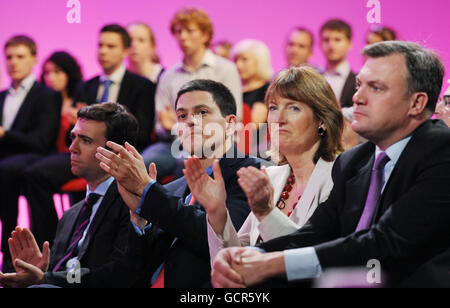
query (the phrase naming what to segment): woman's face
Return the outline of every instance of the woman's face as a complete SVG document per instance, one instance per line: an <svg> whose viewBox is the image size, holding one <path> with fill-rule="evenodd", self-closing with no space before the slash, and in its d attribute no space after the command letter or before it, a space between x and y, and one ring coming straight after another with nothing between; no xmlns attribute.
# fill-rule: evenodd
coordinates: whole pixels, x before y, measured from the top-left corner
<svg viewBox="0 0 450 308"><path fill-rule="evenodd" d="M56 91L62 92L66 90L68 85L68 77L66 73L58 66L52 62L50 61L49 61L45 63L43 70L44 80L46 85Z"/></svg>
<svg viewBox="0 0 450 308"><path fill-rule="evenodd" d="M246 51L235 56L234 61L235 62L239 72L242 81L243 80L248 80L256 76L257 74L257 60L253 53L250 51Z"/></svg>
<svg viewBox="0 0 450 308"><path fill-rule="evenodd" d="M144 26L140 25L131 25L128 29L131 39L131 46L129 55L130 59L136 62L144 61L146 59L151 59L154 52L154 48L150 40L150 35L148 31Z"/></svg>
<svg viewBox="0 0 450 308"><path fill-rule="evenodd" d="M307 151L320 142L320 138L318 133L319 121L315 116L312 109L304 103L281 97L276 97L271 101L269 101L268 123L270 130L272 143L277 147L281 154L285 155L291 152L301 153Z"/></svg>
<svg viewBox="0 0 450 308"><path fill-rule="evenodd" d="M436 107L436 112L435 112L438 118L442 120L450 127L450 95L446 95L440 100Z"/></svg>

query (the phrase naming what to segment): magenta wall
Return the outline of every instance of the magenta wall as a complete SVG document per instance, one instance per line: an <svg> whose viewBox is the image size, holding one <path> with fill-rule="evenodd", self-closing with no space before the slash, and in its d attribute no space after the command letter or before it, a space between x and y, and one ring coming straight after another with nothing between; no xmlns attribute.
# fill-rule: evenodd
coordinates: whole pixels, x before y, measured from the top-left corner
<svg viewBox="0 0 450 308"><path fill-rule="evenodd" d="M362 63L359 53L364 44L364 37L369 26L366 17L369 10L366 6L367 0L228 0L224 1L210 0L129 0L125 1L99 0L81 0L81 24L69 24L65 19L69 10L66 6L68 0L0 0L0 45L2 46L7 38L18 33L25 33L33 37L38 42L39 56L39 65L34 73L39 74L42 61L55 49L65 49L75 55L82 64L85 78L98 74L99 68L96 62L96 43L98 31L103 24L113 22L124 24L134 21L145 21L153 27L157 37L158 50L164 66L170 66L179 60L180 54L168 28L169 21L176 10L185 5L199 6L209 12L215 27L215 39L228 39L233 42L246 38L254 38L264 40L271 49L274 69L278 70L284 66L283 46L288 30L298 24L309 28L317 35L320 25L328 18L339 17L348 21L354 29L354 47L350 54L350 61L354 69L358 70ZM418 42L439 52L449 72L450 62L448 31L450 24L448 0L379 0L381 4L381 23L397 29L400 39ZM4 88L9 82L5 72L3 52L0 58L0 87ZM316 42L312 62L317 65L322 65L324 60ZM446 80L450 78L450 73L446 72Z"/></svg>

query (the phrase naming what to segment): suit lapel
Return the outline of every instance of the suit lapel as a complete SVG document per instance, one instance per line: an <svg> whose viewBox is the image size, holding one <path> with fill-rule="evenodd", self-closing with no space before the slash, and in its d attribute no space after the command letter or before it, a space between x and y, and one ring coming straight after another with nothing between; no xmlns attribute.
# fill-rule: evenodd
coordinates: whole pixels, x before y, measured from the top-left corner
<svg viewBox="0 0 450 308"><path fill-rule="evenodd" d="M63 219L68 223L64 223L62 229L60 233L61 234L61 238L60 242L64 244L64 246L62 252L64 254L71 243L71 240L74 229L82 208L83 203L84 205L84 200L82 200L72 207L75 210L66 212L64 215L68 215Z"/></svg>
<svg viewBox="0 0 450 308"><path fill-rule="evenodd" d="M127 71L126 71L120 86L118 98L118 103L125 105L128 105L126 104L129 98L131 89L132 89L132 84L130 78L130 73Z"/></svg>
<svg viewBox="0 0 450 308"><path fill-rule="evenodd" d="M4 103L6 96L7 91L2 91L4 92L0 92L0 126L4 124L2 122L3 120L3 109Z"/></svg>
<svg viewBox="0 0 450 308"><path fill-rule="evenodd" d="M98 76L94 78L92 85L87 90L87 101L88 105L90 102L97 102L97 95L100 84L100 77Z"/></svg>
<svg viewBox="0 0 450 308"><path fill-rule="evenodd" d="M110 207L118 197L118 192L115 180L110 186L101 203L95 215L84 240L79 255L79 259L81 260L88 248L97 231Z"/></svg>

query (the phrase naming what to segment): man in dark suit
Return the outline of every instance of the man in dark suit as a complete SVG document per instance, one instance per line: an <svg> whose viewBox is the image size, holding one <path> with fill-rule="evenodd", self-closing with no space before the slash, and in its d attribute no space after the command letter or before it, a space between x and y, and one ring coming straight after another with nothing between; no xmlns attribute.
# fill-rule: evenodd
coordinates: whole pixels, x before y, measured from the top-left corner
<svg viewBox="0 0 450 308"><path fill-rule="evenodd" d="M332 19L323 24L320 31L320 42L323 53L327 61L325 69L322 73L331 86L342 107L351 107L353 104L352 99L355 89L356 76L351 70L350 64L347 59L347 54L352 46L352 30L349 24L344 21L337 19Z"/></svg>
<svg viewBox="0 0 450 308"><path fill-rule="evenodd" d="M128 255L136 253L136 244L139 239L131 226L129 212L120 196L114 179L101 169L95 157L97 147L105 145L106 141L112 139L121 144L127 141L133 142L136 138L138 126L136 119L121 105L114 103L106 103L85 107L78 112L78 120L71 133L72 141L70 148L72 172L76 175L85 179L88 183L86 201L81 201L65 213L58 225L56 237L50 254L49 243L45 242L42 254L30 231L17 228L9 242L17 274L0 274L0 284L9 287L24 287L35 284L51 284L62 287L130 287L134 282L139 261Z"/></svg>
<svg viewBox="0 0 450 308"><path fill-rule="evenodd" d="M7 41L4 48L8 73L12 81L11 86L8 90L0 92L0 216L3 225L2 238L2 251L4 255L4 270L10 270L10 259L7 241L9 235L16 225L18 210L18 199L20 192L21 175L26 167L43 156L56 150L56 140L59 127L61 106L62 102L59 94L36 82L32 74L33 69L36 63L36 44L31 38L24 36L15 36Z"/></svg>
<svg viewBox="0 0 450 308"><path fill-rule="evenodd" d="M450 265L442 262L448 259L450 237L450 193L447 186L450 181L450 131L443 122L429 119L433 113L441 88L444 69L436 55L418 45L405 42L383 42L364 48L364 54L368 59L357 78L357 91L353 98L355 111L352 128L370 141L344 153L336 160L333 170L334 187L328 200L319 207L305 226L292 234L261 244L260 248L269 253L263 253L251 248L222 250L214 262L212 275L214 286L225 287L257 284L272 277L286 278L290 282L317 277L325 270L334 267L365 267L374 260L382 267L377 269L386 274L388 280L381 281L386 286L448 286ZM439 276L432 277L437 268L440 272Z"/></svg>
<svg viewBox="0 0 450 308"><path fill-rule="evenodd" d="M105 149L99 149L98 155L102 168L116 178L122 188L120 192L131 211L138 214L132 218L140 232L146 233L143 237L147 249L146 268L143 280L144 285L156 287L203 287L210 286L210 262L207 235L206 213L204 208L193 199L184 177L165 186L156 183L156 168L153 163L150 167L150 175L146 173L145 163L137 151L128 145L124 148L111 143L107 143L119 156ZM210 176L214 176L214 181L219 181L218 173L222 173L227 195L216 198L225 203L235 228L240 228L250 211L245 194L238 185L236 172L242 167L253 166L259 167L259 160L235 152L232 147L232 138L235 132L236 118L236 105L230 91L222 84L209 80L195 80L185 84L178 93L175 104L179 134L184 150L198 157L199 168L204 168ZM221 160L212 165L217 158ZM212 127L215 133L210 133Z"/></svg>
<svg viewBox="0 0 450 308"><path fill-rule="evenodd" d="M98 102L117 102L128 107L129 111L138 119L139 129L136 145L139 150L146 148L150 143L154 119L154 103L155 85L147 79L127 71L123 63L124 58L127 57L130 45L130 37L124 28L118 25L107 25L102 28L99 39L98 60L103 69L103 74L81 84L74 97L74 102L78 103L91 104ZM70 159L68 153L51 155L27 168L23 181L24 194L28 200L32 214L32 227L39 245L46 241L52 241L56 230L57 218L53 203L53 194L59 191L61 186L76 178L70 171Z"/></svg>

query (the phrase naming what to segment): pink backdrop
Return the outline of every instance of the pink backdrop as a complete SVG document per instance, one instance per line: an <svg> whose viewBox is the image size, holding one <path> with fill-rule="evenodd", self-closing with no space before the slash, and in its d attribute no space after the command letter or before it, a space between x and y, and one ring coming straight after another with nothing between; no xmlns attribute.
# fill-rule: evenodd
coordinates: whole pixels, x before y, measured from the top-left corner
<svg viewBox="0 0 450 308"><path fill-rule="evenodd" d="M354 46L350 54L350 61L354 70L359 70L362 61L359 53L364 44L364 38L369 26L366 17L369 10L366 6L367 0L229 0L225 1L197 0L186 1L180 0L129 0L125 1L99 0L81 0L81 24L69 24L65 18L70 9L66 7L68 0L1 0L0 5L0 44L2 51L5 40L14 34L25 33L31 36L38 42L39 64L34 73L39 74L42 61L55 49L66 49L76 56L82 65L85 79L95 75L99 70L96 60L96 44L98 31L104 23L116 22L124 24L134 21L143 21L152 25L157 37L158 51L164 66L170 66L180 59L180 53L168 27L170 19L176 10L187 4L203 8L211 15L215 28L215 40L227 39L234 43L245 38L252 38L264 40L272 50L273 66L276 71L284 66L283 46L288 30L297 25L302 25L311 29L316 36L321 24L328 18L339 17L348 21L354 29ZM379 0L381 4L381 23L396 29L401 39L419 42L437 51L442 57L448 69L450 62L448 32L450 21L448 17L448 0ZM0 58L0 87L4 88L9 82L5 72L4 58L2 54ZM322 65L324 61L316 40L312 63ZM450 78L447 72L446 80Z"/></svg>

